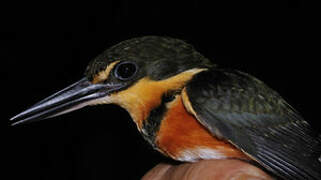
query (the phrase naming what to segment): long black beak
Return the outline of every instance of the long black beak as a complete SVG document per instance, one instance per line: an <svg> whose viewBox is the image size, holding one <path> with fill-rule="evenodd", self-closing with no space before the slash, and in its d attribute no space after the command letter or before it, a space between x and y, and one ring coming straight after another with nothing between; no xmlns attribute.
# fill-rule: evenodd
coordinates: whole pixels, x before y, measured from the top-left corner
<svg viewBox="0 0 321 180"><path fill-rule="evenodd" d="M119 90L123 86L119 84L93 84L86 78L84 78L56 93L46 98L32 106L28 109L13 117L9 120L13 121L12 125L22 124L23 123L32 122L52 117L67 113L81 108L92 103L95 100L107 96L112 92Z"/></svg>

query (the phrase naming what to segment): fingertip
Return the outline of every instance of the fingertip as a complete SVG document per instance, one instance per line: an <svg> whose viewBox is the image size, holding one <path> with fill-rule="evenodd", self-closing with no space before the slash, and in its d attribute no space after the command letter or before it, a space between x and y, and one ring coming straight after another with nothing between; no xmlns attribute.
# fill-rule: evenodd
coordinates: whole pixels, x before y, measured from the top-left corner
<svg viewBox="0 0 321 180"><path fill-rule="evenodd" d="M160 180L164 179L164 177L169 168L173 167L171 166L173 165L165 164L162 163L157 165L148 172L142 177L142 180Z"/></svg>
<svg viewBox="0 0 321 180"><path fill-rule="evenodd" d="M190 179L197 180L199 179L204 180L208 179L225 180L250 180L254 179L259 180L269 180L273 179L262 170L248 163L239 160L225 159L223 160L203 160L196 163L185 163L178 165L160 164L156 166L145 175L142 179L145 180L181 179Z"/></svg>
<svg viewBox="0 0 321 180"><path fill-rule="evenodd" d="M182 179L204 180L209 179L209 180L213 179L220 180L248 180L252 179L263 180L270 180L271 178L262 170L248 163L239 160L231 159L224 159L220 160L203 160L196 163L186 163L174 168L174 167L169 170L176 169L180 169L185 173L179 173L180 177L185 177Z"/></svg>
<svg viewBox="0 0 321 180"><path fill-rule="evenodd" d="M243 161L237 160L225 160L225 162L221 164L225 164L226 174L228 175L226 179L237 180L272 180L272 178L262 170L255 166Z"/></svg>

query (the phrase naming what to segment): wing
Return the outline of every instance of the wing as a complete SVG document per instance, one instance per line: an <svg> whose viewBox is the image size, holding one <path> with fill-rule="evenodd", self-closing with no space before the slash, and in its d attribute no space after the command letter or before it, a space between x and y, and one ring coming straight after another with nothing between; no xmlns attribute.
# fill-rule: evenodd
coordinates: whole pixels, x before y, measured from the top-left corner
<svg viewBox="0 0 321 180"><path fill-rule="evenodd" d="M319 159L321 152L321 136L311 129L310 125L277 93L268 87L262 82L248 74L233 70L210 69L210 70L199 73L186 85L186 93L188 97L189 103L196 118L216 136L224 139L230 142L240 149L268 170L277 176L286 179L321 179L321 163Z"/></svg>

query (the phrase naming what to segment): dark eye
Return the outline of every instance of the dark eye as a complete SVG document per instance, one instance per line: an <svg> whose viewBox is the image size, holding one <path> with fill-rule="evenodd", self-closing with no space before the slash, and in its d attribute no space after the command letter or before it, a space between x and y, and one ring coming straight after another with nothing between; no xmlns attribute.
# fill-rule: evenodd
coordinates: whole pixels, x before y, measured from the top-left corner
<svg viewBox="0 0 321 180"><path fill-rule="evenodd" d="M118 64L117 65L114 72L115 76L116 77L121 80L128 80L130 79L136 74L137 70L137 65L135 63L131 62L122 62Z"/></svg>

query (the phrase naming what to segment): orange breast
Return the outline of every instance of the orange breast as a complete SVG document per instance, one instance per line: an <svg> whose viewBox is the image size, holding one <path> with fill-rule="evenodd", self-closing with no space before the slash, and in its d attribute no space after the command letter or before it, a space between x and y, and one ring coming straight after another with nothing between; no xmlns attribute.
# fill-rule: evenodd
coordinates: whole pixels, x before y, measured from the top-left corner
<svg viewBox="0 0 321 180"><path fill-rule="evenodd" d="M157 136L156 143L160 150L167 155L177 160L186 161L195 161L201 159L209 159L232 158L236 158L247 159L246 155L229 143L225 141L216 138L203 126L194 118L194 116L187 112L183 104L182 100L179 95L169 106L168 111L163 119L159 130Z"/></svg>

